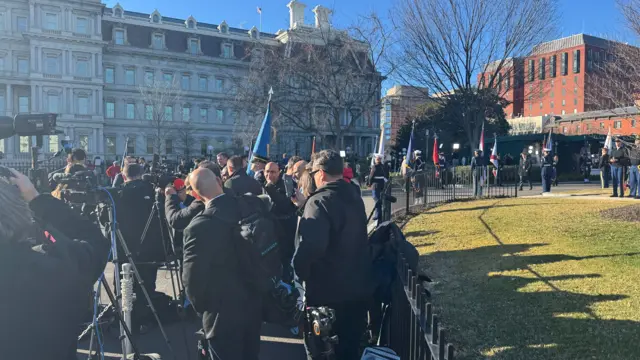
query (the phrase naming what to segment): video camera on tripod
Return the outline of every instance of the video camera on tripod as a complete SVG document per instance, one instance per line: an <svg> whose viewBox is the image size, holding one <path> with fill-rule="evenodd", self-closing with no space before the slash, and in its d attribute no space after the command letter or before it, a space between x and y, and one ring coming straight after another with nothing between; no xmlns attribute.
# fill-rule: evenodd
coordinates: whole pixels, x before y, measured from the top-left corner
<svg viewBox="0 0 640 360"><path fill-rule="evenodd" d="M326 307L307 307L306 312L305 337L307 338L309 346L309 351L314 359L331 360L335 359L335 346L339 341L338 336L333 333L333 325L336 319L335 312L333 309Z"/></svg>
<svg viewBox="0 0 640 360"><path fill-rule="evenodd" d="M4 139L9 138L15 135L22 136L36 136L36 146L32 147L31 152L32 167L28 172L28 176L32 182L39 190L47 187L47 174L45 170L38 168L38 152L43 144L43 136L50 135L62 134L63 132L56 130L56 126L57 114L50 114L21 114L14 117L0 116L0 139Z"/></svg>

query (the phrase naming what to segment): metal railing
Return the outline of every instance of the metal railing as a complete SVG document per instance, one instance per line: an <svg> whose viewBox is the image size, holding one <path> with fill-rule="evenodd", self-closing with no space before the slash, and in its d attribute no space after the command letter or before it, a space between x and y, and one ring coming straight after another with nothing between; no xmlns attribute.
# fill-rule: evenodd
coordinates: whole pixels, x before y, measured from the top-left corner
<svg viewBox="0 0 640 360"><path fill-rule="evenodd" d="M410 212L412 208L429 207L444 203L462 200L485 198L517 197L519 177L517 166L504 166L497 170L491 164L473 170L468 166L461 166L445 168L429 167L421 171L412 173L397 181L401 182L401 186L404 196L398 196L403 202L406 214Z"/></svg>

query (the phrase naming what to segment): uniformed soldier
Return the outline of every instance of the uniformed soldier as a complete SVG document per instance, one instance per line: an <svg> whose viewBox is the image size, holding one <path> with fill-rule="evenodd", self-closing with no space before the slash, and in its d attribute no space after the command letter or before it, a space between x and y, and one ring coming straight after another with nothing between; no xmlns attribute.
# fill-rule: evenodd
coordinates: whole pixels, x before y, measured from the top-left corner
<svg viewBox="0 0 640 360"><path fill-rule="evenodd" d="M551 184L553 168L553 160L550 155L550 150L546 148L543 151L543 155L541 159L541 169L542 185L542 189L543 193L550 192L551 190Z"/></svg>
<svg viewBox="0 0 640 360"><path fill-rule="evenodd" d="M556 153L553 157L553 163L552 178L552 182L553 186L558 186L559 168L559 158L557 154Z"/></svg>
<svg viewBox="0 0 640 360"><path fill-rule="evenodd" d="M370 176L369 176L367 185L372 188L372 196L375 203L375 214L373 219L376 220L381 219L382 211L382 203L381 199L384 191L385 185L389 180L389 171L387 167L382 163L382 154L375 154L375 165L371 169Z"/></svg>
<svg viewBox="0 0 640 360"><path fill-rule="evenodd" d="M484 158L481 150L478 149L474 151L474 156L471 160L471 169L473 181L473 187L474 197L478 198L482 196L482 185L485 171L485 167Z"/></svg>
<svg viewBox="0 0 640 360"><path fill-rule="evenodd" d="M254 154L251 162L251 169L254 173L254 179L258 181L263 188L267 184L266 178L264 172L266 165L270 160L266 157L259 156Z"/></svg>
<svg viewBox="0 0 640 360"><path fill-rule="evenodd" d="M532 165L531 160L529 154L523 151L521 154L521 157L519 165L519 175L520 179L519 184L519 190L522 191L523 189L523 184L526 179L529 184L529 190L532 190L532 186L531 171Z"/></svg>
<svg viewBox="0 0 640 360"><path fill-rule="evenodd" d="M590 155L590 154L585 153L581 156L580 161L580 169L583 176L584 182L587 183L590 181L589 179L591 172L592 165L592 161Z"/></svg>

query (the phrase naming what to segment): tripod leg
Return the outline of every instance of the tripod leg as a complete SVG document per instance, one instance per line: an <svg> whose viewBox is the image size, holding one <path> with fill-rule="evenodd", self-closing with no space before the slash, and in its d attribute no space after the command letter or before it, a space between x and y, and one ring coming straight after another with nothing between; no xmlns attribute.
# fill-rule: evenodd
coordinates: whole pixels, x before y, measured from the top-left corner
<svg viewBox="0 0 640 360"><path fill-rule="evenodd" d="M119 229L117 229L117 236L134 273L135 277L139 284L144 296L157 323L161 332L166 343L168 348L173 355L176 360L177 358L172 347L171 343L161 322L147 290L137 268L126 243Z"/></svg>
<svg viewBox="0 0 640 360"><path fill-rule="evenodd" d="M121 315L122 314L122 310L119 305L113 293L106 282L107 281L102 282L105 292L109 298L114 309L114 315L118 320L131 346L132 351L133 349L134 358L138 359L140 354L138 349L133 340L133 336L129 328Z"/></svg>

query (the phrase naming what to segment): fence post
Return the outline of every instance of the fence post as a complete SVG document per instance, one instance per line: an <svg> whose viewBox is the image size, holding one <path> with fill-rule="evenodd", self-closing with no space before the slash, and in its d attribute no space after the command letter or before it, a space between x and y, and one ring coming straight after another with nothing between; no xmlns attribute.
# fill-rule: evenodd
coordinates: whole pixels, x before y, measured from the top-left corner
<svg viewBox="0 0 640 360"><path fill-rule="evenodd" d="M453 201L457 200L456 199L456 189L457 181L456 166L453 166L453 177L452 181L453 191L452 189L453 195Z"/></svg>
<svg viewBox="0 0 640 360"><path fill-rule="evenodd" d="M411 186L410 177L408 177L406 182L405 183L406 197L405 210L405 214L408 215L409 213L410 204L410 200Z"/></svg>

